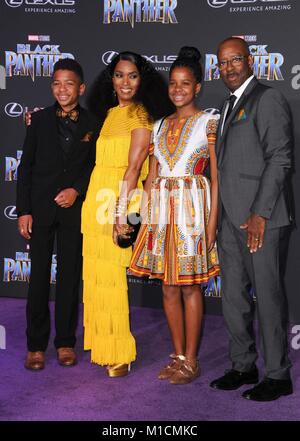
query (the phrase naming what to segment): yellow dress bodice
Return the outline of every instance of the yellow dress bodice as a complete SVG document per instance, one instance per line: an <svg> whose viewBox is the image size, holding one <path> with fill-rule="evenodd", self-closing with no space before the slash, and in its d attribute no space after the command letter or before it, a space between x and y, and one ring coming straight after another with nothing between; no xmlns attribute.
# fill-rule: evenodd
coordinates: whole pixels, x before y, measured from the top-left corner
<svg viewBox="0 0 300 441"><path fill-rule="evenodd" d="M121 249L113 244L111 236L112 232L113 215L116 199L118 198L124 174L128 166L128 158L131 141L131 132L138 128L144 128L152 130L152 125L149 121L148 116L143 106L133 104L125 107L116 106L110 109L101 130L96 146L96 164L92 173L86 197L82 210L82 231L85 237L84 244L84 250L88 248L88 243L94 248L93 238L90 242L87 239L95 236L101 247L108 247L112 253L111 258L115 259L117 254L120 259L127 264L131 254L131 249ZM142 190L142 182L147 177L148 171L148 157L144 162L137 185L137 189ZM138 212L141 198L135 193L129 207L129 211L134 212Z"/></svg>
<svg viewBox="0 0 300 441"><path fill-rule="evenodd" d="M115 169L121 173L121 168L124 173L128 165L128 159L131 137L131 133L134 129L141 128L152 130L152 124L148 121L148 116L142 105L130 105L123 107L117 106L109 110L107 117L104 123L99 137L97 141L96 150L96 167ZM149 161L145 161L141 175L141 180L145 179L148 170L147 163Z"/></svg>

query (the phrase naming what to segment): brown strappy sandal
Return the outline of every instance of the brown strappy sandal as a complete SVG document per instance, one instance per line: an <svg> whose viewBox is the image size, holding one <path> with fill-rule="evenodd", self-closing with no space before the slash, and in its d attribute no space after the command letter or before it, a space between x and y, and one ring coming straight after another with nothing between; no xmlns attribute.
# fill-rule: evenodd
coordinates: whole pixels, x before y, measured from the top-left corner
<svg viewBox="0 0 300 441"><path fill-rule="evenodd" d="M185 360L181 365L179 369L178 368L170 378L169 376L169 380L171 384L187 384L193 381L200 376L200 370L199 361L197 360L190 360L186 358L185 359Z"/></svg>
<svg viewBox="0 0 300 441"><path fill-rule="evenodd" d="M169 379L181 366L185 359L185 355L181 355L171 354L170 356L171 360L168 365L165 366L160 372L158 376L158 379L165 380L165 379Z"/></svg>

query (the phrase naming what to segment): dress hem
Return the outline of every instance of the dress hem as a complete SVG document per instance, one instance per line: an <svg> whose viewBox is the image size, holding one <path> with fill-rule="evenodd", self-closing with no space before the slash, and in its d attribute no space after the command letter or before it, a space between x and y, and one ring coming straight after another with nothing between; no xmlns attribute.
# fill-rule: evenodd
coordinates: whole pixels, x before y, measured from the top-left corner
<svg viewBox="0 0 300 441"><path fill-rule="evenodd" d="M135 269L131 268L129 270L129 275L132 275L140 277L147 277L150 279L158 279L164 282L165 285L188 285L203 284L208 282L210 278L217 276L220 272L220 267L221 266L217 265L210 269L208 273L197 276L191 276L187 279L183 279L181 278L174 281L166 281L164 274L160 275L151 273L151 271L147 271L146 269L140 270ZM183 277L188 277L187 275Z"/></svg>

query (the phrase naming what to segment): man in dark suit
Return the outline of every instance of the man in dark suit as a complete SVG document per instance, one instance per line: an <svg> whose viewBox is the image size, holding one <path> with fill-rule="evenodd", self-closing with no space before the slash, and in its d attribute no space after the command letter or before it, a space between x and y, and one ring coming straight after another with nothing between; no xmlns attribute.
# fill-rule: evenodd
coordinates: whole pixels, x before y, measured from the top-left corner
<svg viewBox="0 0 300 441"><path fill-rule="evenodd" d="M223 41L218 47L218 65L222 79L231 93L222 110L216 148L218 163L219 197L219 223L218 242L221 267L222 299L223 311L230 338L230 356L232 363L232 369L210 384L214 389L231 390L236 389L245 384L258 384L258 372L255 364L257 356L253 330L253 299L250 294L250 288L253 288L256 296L257 312L261 335L266 374L265 378L257 385L243 393L244 398L257 401L270 401L293 392L289 370L291 365L287 353L287 318L286 301L283 289L281 265L282 261L281 244L290 225L289 197L287 185L291 167L293 135L290 111L287 102L279 92L258 82L253 75L252 68L253 61L246 43L241 38L230 38Z"/></svg>
<svg viewBox="0 0 300 441"><path fill-rule="evenodd" d="M26 368L34 370L44 369L45 358L44 354L47 347L50 333L49 296L50 273L54 240L56 235L57 249L57 269L55 315L56 336L54 342L57 352L59 363L64 366L76 365L76 354L74 350L76 339L75 333L77 324L80 276L81 272L81 253L82 241L80 229L81 219L81 209L95 160L95 145L98 133L98 127L93 116L80 106L78 100L85 90L82 67L74 60L64 59L55 63L52 84L52 92L57 103L31 115L31 123L28 127L23 148L23 153L18 170L17 197L18 229L23 237L30 240L31 270L27 304L27 341L28 351L25 363Z"/></svg>

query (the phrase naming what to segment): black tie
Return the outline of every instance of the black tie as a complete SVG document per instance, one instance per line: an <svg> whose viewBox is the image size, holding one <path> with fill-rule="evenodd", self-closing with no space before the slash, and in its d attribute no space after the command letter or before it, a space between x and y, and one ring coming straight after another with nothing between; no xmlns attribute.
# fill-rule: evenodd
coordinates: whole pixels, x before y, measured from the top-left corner
<svg viewBox="0 0 300 441"><path fill-rule="evenodd" d="M235 95L231 95L229 98L229 105L227 109L226 117L225 118L225 123L228 118L230 114L231 113L234 106L234 104L237 98Z"/></svg>

